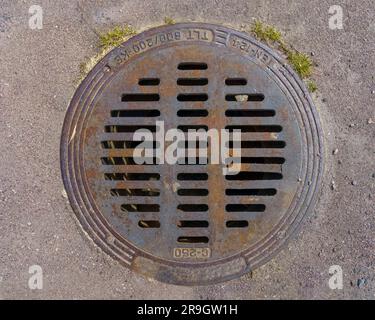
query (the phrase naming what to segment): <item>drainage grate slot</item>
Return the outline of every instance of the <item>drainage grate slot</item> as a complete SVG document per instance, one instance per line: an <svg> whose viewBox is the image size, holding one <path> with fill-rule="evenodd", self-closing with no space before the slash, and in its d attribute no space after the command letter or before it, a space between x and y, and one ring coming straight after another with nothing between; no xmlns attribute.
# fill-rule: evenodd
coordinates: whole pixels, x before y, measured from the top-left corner
<svg viewBox="0 0 375 320"><path fill-rule="evenodd" d="M133 141L112 140L108 141L103 141L101 142L103 150L104 149L127 149L127 148L131 149L136 148L139 144L143 143L143 146L148 149L152 149L157 147L158 145L159 147L159 142L155 141Z"/></svg>
<svg viewBox="0 0 375 320"><path fill-rule="evenodd" d="M111 113L111 117L157 117L161 114L159 110L155 109L150 109L152 110L146 109L138 109L136 110L112 110Z"/></svg>
<svg viewBox="0 0 375 320"><path fill-rule="evenodd" d="M178 161L178 165L204 165L208 164L208 160L210 160L206 157L196 157L194 158L190 157L191 158L186 157L184 158L179 158Z"/></svg>
<svg viewBox="0 0 375 320"><path fill-rule="evenodd" d="M244 78L228 78L225 80L225 84L228 86L243 86L247 85L247 80Z"/></svg>
<svg viewBox="0 0 375 320"><path fill-rule="evenodd" d="M140 188L136 189L111 189L111 191L110 191L112 196L141 196L139 197L145 196L149 196L156 197L160 195L160 193L159 189L143 189Z"/></svg>
<svg viewBox="0 0 375 320"><path fill-rule="evenodd" d="M177 194L180 196L207 196L209 193L208 189L178 189Z"/></svg>
<svg viewBox="0 0 375 320"><path fill-rule="evenodd" d="M228 94L225 96L225 100L228 101L244 102L249 101L263 101L265 97L263 94L251 93L253 94L248 94L242 93L244 94Z"/></svg>
<svg viewBox="0 0 375 320"><path fill-rule="evenodd" d="M206 125L180 125L176 128L184 132L188 132L190 130L203 130L208 131L208 126Z"/></svg>
<svg viewBox="0 0 375 320"><path fill-rule="evenodd" d="M224 128L231 132L234 130L241 130L241 132L280 132L282 131L282 127L279 125L229 125Z"/></svg>
<svg viewBox="0 0 375 320"><path fill-rule="evenodd" d="M102 164L105 165L129 165L129 166L133 165L137 165L137 163L135 162L133 157L102 157L101 160ZM153 165L157 164L157 158L155 157L151 158L145 158L146 163L142 164L145 165Z"/></svg>
<svg viewBox="0 0 375 320"><path fill-rule="evenodd" d="M185 94L180 94L177 96L177 100L183 102L193 102L202 101L206 101L208 100L208 96L207 94L195 93L189 93Z"/></svg>
<svg viewBox="0 0 375 320"><path fill-rule="evenodd" d="M227 204L226 207L226 211L229 212L264 212L266 208L267 207L263 204Z"/></svg>
<svg viewBox="0 0 375 320"><path fill-rule="evenodd" d="M191 181L196 180L203 181L208 180L208 174L206 173L180 173L177 175L177 179L183 181Z"/></svg>
<svg viewBox="0 0 375 320"><path fill-rule="evenodd" d="M181 204L177 206L177 209L186 212L203 212L208 211L208 205L206 204Z"/></svg>
<svg viewBox="0 0 375 320"><path fill-rule="evenodd" d="M206 70L208 67L209 66L205 63L199 62L182 62L178 64L178 69L181 70Z"/></svg>
<svg viewBox="0 0 375 320"><path fill-rule="evenodd" d="M284 148L285 146L286 145L284 141L269 141L266 140L262 141L241 141L241 148ZM233 148L233 141L228 141L226 144L229 148Z"/></svg>
<svg viewBox="0 0 375 320"><path fill-rule="evenodd" d="M156 124L155 126L151 125L106 125L105 128L105 132L115 133L118 132L134 132L138 130L148 130L152 132L156 132Z"/></svg>
<svg viewBox="0 0 375 320"><path fill-rule="evenodd" d="M204 86L208 84L208 79L206 78L181 78L177 79L177 84L181 86Z"/></svg>
<svg viewBox="0 0 375 320"><path fill-rule="evenodd" d="M235 175L227 175L225 176L226 180L281 180L283 177L281 173L269 172L258 172L242 171Z"/></svg>
<svg viewBox="0 0 375 320"><path fill-rule="evenodd" d="M180 236L182 237L178 237L177 242L184 243L207 243L209 242L209 238L208 237L190 236Z"/></svg>
<svg viewBox="0 0 375 320"><path fill-rule="evenodd" d="M276 195L277 191L277 190L273 188L269 188L267 189L226 189L225 192L227 196L272 196Z"/></svg>
<svg viewBox="0 0 375 320"><path fill-rule="evenodd" d="M124 204L120 206L123 211L132 212L159 212L160 210L160 206L157 204Z"/></svg>
<svg viewBox="0 0 375 320"><path fill-rule="evenodd" d="M141 86L158 86L160 83L160 79L158 78L141 78L143 79L139 79L138 84Z"/></svg>
<svg viewBox="0 0 375 320"><path fill-rule="evenodd" d="M245 164L245 163L256 164L284 164L285 162L285 158L279 157L241 157L241 161L238 161ZM236 159L238 158L233 158Z"/></svg>
<svg viewBox="0 0 375 320"><path fill-rule="evenodd" d="M121 98L121 101L126 102L140 102L155 101L159 101L160 99L160 98L159 94L153 94L147 93L149 94L143 93L145 94L123 94Z"/></svg>
<svg viewBox="0 0 375 320"><path fill-rule="evenodd" d="M177 115L179 117L207 117L208 115L208 111L204 109L180 109L182 110L178 110Z"/></svg>
<svg viewBox="0 0 375 320"><path fill-rule="evenodd" d="M160 228L160 222L156 220L141 220L138 222L138 226L142 228Z"/></svg>
<svg viewBox="0 0 375 320"><path fill-rule="evenodd" d="M225 111L225 115L228 117L271 117L275 116L275 110L256 110L238 109L230 109Z"/></svg>
<svg viewBox="0 0 375 320"><path fill-rule="evenodd" d="M248 227L249 224L248 221L244 220L231 220L226 222L226 227L229 228L244 228Z"/></svg>
<svg viewBox="0 0 375 320"><path fill-rule="evenodd" d="M178 222L178 227L181 228L208 228L209 224L209 222L204 220L182 220Z"/></svg>
<svg viewBox="0 0 375 320"><path fill-rule="evenodd" d="M154 173L105 173L104 175L106 180L117 180L115 181L123 180L136 181L159 180L160 178L160 174Z"/></svg>

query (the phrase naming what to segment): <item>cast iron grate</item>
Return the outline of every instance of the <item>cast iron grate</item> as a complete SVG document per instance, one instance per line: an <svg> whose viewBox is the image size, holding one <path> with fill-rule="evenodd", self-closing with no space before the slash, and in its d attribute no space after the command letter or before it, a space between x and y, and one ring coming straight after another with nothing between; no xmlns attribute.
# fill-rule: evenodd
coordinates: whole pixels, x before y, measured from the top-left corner
<svg viewBox="0 0 375 320"><path fill-rule="evenodd" d="M322 144L319 122L308 94L300 80L270 49L258 43L247 35L227 28L206 24L179 24L150 30L133 38L111 52L93 69L78 89L71 103L64 125L61 148L61 159L64 182L72 205L83 227L104 250L130 268L159 280L179 284L201 284L222 281L244 274L263 263L282 247L300 223L313 202L318 188L322 166ZM186 133L191 129L206 131L213 129L241 130L241 171L234 175L223 175L223 164L212 164L209 157L198 163L185 155L177 165L159 164L156 150L160 146L158 141L149 142L148 147L153 153L146 164L137 164L133 156L134 150L141 142L134 139L134 131L148 128L154 137L159 134L157 121L164 121L164 130L177 128ZM204 144L185 142L185 146L200 151L211 150L211 140ZM233 149L233 140L226 146Z"/></svg>

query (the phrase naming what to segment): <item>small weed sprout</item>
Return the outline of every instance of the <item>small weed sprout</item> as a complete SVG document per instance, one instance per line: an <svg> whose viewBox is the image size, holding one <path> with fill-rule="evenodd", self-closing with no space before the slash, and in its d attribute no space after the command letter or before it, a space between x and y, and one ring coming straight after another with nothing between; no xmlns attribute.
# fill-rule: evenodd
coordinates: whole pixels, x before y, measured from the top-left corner
<svg viewBox="0 0 375 320"><path fill-rule="evenodd" d="M308 55L303 53L297 52L289 52L288 56L288 60L291 64L295 71L299 74L302 79L304 79L312 75L312 61Z"/></svg>
<svg viewBox="0 0 375 320"><path fill-rule="evenodd" d="M136 34L137 32L134 28L128 25L124 25L126 26L117 26L107 32L100 35L99 44L102 49L105 50L115 47L119 45L130 37Z"/></svg>
<svg viewBox="0 0 375 320"><path fill-rule="evenodd" d="M263 41L270 42L268 41L276 42L280 42L282 39L281 31L280 33L276 28L272 26L264 25L261 21L257 20L256 20L251 30L256 36L259 39Z"/></svg>
<svg viewBox="0 0 375 320"><path fill-rule="evenodd" d="M313 63L311 59L307 54L299 52L293 49L289 48L282 38L281 32L276 29L275 27L267 25L256 19L250 30L255 36L258 39L265 42L270 43L276 44L281 51L285 54L287 59L293 68L301 78L301 79L305 79L311 76L313 72ZM306 83L308 87L311 92L315 92L317 89L317 85L311 80Z"/></svg>
<svg viewBox="0 0 375 320"><path fill-rule="evenodd" d="M317 86L315 82L311 80L307 81L308 90L313 93L317 90Z"/></svg>
<svg viewBox="0 0 375 320"><path fill-rule="evenodd" d="M165 17L164 19L164 23L167 25L172 25L176 23L176 22L173 18L169 17Z"/></svg>
<svg viewBox="0 0 375 320"><path fill-rule="evenodd" d="M138 32L134 28L129 25L124 26L116 26L107 32L100 34L99 40L99 44L100 52L95 55L88 60L80 64L80 76L76 83L80 83L93 67L112 49L127 40Z"/></svg>

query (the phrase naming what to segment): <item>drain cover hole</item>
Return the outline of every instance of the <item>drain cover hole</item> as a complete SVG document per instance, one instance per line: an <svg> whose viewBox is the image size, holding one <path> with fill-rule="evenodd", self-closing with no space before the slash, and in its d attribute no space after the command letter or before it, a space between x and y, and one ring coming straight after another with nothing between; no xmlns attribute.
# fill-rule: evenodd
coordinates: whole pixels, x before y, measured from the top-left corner
<svg viewBox="0 0 375 320"><path fill-rule="evenodd" d="M182 62L178 64L178 69L181 70L204 70L208 69L208 65L206 63L198 62Z"/></svg>
<svg viewBox="0 0 375 320"><path fill-rule="evenodd" d="M138 84L141 86L156 86L160 84L160 79L156 78L140 78Z"/></svg>
<svg viewBox="0 0 375 320"><path fill-rule="evenodd" d="M247 80L244 78L228 78L225 80L225 84L228 86L243 86L247 84Z"/></svg>
<svg viewBox="0 0 375 320"><path fill-rule="evenodd" d="M209 208L207 204L181 204L177 206L177 209L186 212L203 212L208 211L208 207Z"/></svg>
<svg viewBox="0 0 375 320"><path fill-rule="evenodd" d="M209 193L208 189L178 189L177 194L180 196L207 196Z"/></svg>
<svg viewBox="0 0 375 320"><path fill-rule="evenodd" d="M178 128L176 129L178 129L184 132L188 132L188 130L203 130L208 131L208 126L204 125L180 125L176 127Z"/></svg>
<svg viewBox="0 0 375 320"><path fill-rule="evenodd" d="M255 164L259 163L260 164L283 164L285 161L285 159L281 157L241 157L241 163L246 163ZM237 159L236 157L235 159Z"/></svg>
<svg viewBox="0 0 375 320"><path fill-rule="evenodd" d="M228 109L230 110L226 110L225 115L228 117L271 117L275 116L275 111L273 110L256 110L238 109Z"/></svg>
<svg viewBox="0 0 375 320"><path fill-rule="evenodd" d="M208 237L198 236L180 236L182 237L178 237L177 241L181 243L207 243L209 242L209 238Z"/></svg>
<svg viewBox="0 0 375 320"><path fill-rule="evenodd" d="M105 173L105 179L108 180L137 180L141 181L152 180L160 180L160 174L154 173Z"/></svg>
<svg viewBox="0 0 375 320"><path fill-rule="evenodd" d="M135 148L140 144L143 142L143 146L144 146L146 150L151 149L158 147L160 143L156 141L140 141L126 140L128 141L122 140L111 140L107 141L103 141L101 142L103 150L104 149L125 149L129 148L131 149Z"/></svg>
<svg viewBox="0 0 375 320"><path fill-rule="evenodd" d="M267 207L263 204L227 204L226 207L226 211L229 212L264 212L266 208Z"/></svg>
<svg viewBox="0 0 375 320"><path fill-rule="evenodd" d="M284 148L286 144L284 141L266 141L268 140L262 141L251 141L245 140L247 141L241 141L241 148ZM229 141L225 144L230 148L233 148L233 141Z"/></svg>
<svg viewBox="0 0 375 320"><path fill-rule="evenodd" d="M133 157L102 157L101 160L102 164L105 165L136 165L136 162L135 162ZM146 157L144 158L145 162L143 165L153 165L157 164L157 158L155 157L152 158Z"/></svg>
<svg viewBox="0 0 375 320"><path fill-rule="evenodd" d="M235 175L227 175L225 176L226 180L281 180L283 177L281 173L271 172L258 172L246 171L242 171Z"/></svg>
<svg viewBox="0 0 375 320"><path fill-rule="evenodd" d="M273 188L270 188L266 189L226 189L225 191L226 195L231 196L272 196L276 195L277 191L277 190Z"/></svg>
<svg viewBox="0 0 375 320"><path fill-rule="evenodd" d="M105 128L105 132L111 133L122 132L134 132L140 129L146 130L150 130L152 132L156 132L156 125L106 125Z"/></svg>
<svg viewBox="0 0 375 320"><path fill-rule="evenodd" d="M139 188L137 189L111 189L111 191L110 191L112 196L151 196L156 197L160 195L160 193L159 189L143 189Z"/></svg>
<svg viewBox="0 0 375 320"><path fill-rule="evenodd" d="M142 228L160 228L160 222L156 220L141 220L138 222L138 226Z"/></svg>
<svg viewBox="0 0 375 320"><path fill-rule="evenodd" d="M225 97L226 101L235 101L239 102L252 101L263 101L265 97L264 96L263 94L227 94Z"/></svg>
<svg viewBox="0 0 375 320"><path fill-rule="evenodd" d="M121 98L121 101L126 102L138 102L155 101L159 101L160 99L160 98L159 94L143 93L145 94L123 94Z"/></svg>
<svg viewBox="0 0 375 320"><path fill-rule="evenodd" d="M241 132L280 132L282 131L282 127L278 125L229 125L224 128L230 131L237 130L241 130Z"/></svg>
<svg viewBox="0 0 375 320"><path fill-rule="evenodd" d="M179 221L178 224L177 224L179 228L206 228L209 226L209 222L204 220L183 220Z"/></svg>
<svg viewBox="0 0 375 320"><path fill-rule="evenodd" d="M111 113L111 117L157 117L161 114L159 110L155 109L150 110L146 109L139 109L135 110L112 110Z"/></svg>
<svg viewBox="0 0 375 320"><path fill-rule="evenodd" d="M177 175L177 179L183 181L199 180L202 181L208 180L208 174L206 173L180 173Z"/></svg>
<svg viewBox="0 0 375 320"><path fill-rule="evenodd" d="M199 101L207 101L208 99L208 95L203 93L189 93L185 94L178 94L177 99L179 101L183 102L190 101L194 102Z"/></svg>
<svg viewBox="0 0 375 320"><path fill-rule="evenodd" d="M182 110L178 110L177 115L179 117L207 117L208 115L208 111L204 109L180 109Z"/></svg>
<svg viewBox="0 0 375 320"><path fill-rule="evenodd" d="M203 86L208 84L208 79L206 78L181 78L177 79L177 84L181 86Z"/></svg>
<svg viewBox="0 0 375 320"><path fill-rule="evenodd" d="M244 220L231 220L226 222L226 227L229 228L243 228L248 227L249 224L248 221Z"/></svg>

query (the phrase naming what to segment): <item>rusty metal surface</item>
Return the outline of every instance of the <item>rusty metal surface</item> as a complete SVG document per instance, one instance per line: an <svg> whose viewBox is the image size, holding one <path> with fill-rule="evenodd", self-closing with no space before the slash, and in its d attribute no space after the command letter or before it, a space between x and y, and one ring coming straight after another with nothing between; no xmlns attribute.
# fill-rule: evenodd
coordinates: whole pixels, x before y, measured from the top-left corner
<svg viewBox="0 0 375 320"><path fill-rule="evenodd" d="M83 227L100 247L128 267L148 276L166 282L191 285L213 283L237 277L264 263L282 247L294 232L312 205L319 185L322 168L322 141L319 120L305 87L291 69L271 50L245 34L220 26L208 24L178 24L149 30L133 38L111 52L93 69L77 90L66 115L61 143L61 161L64 183L72 206ZM247 129L242 135L244 163L238 176L227 177L222 174L222 165L134 165L130 163L133 145L124 143L132 140L134 128L154 126L157 120L164 121L165 129L196 125L219 129L231 126ZM180 180L185 174L205 176L203 180ZM248 95L250 101L236 101L237 95ZM190 116L186 110L196 110L195 116Z"/></svg>

